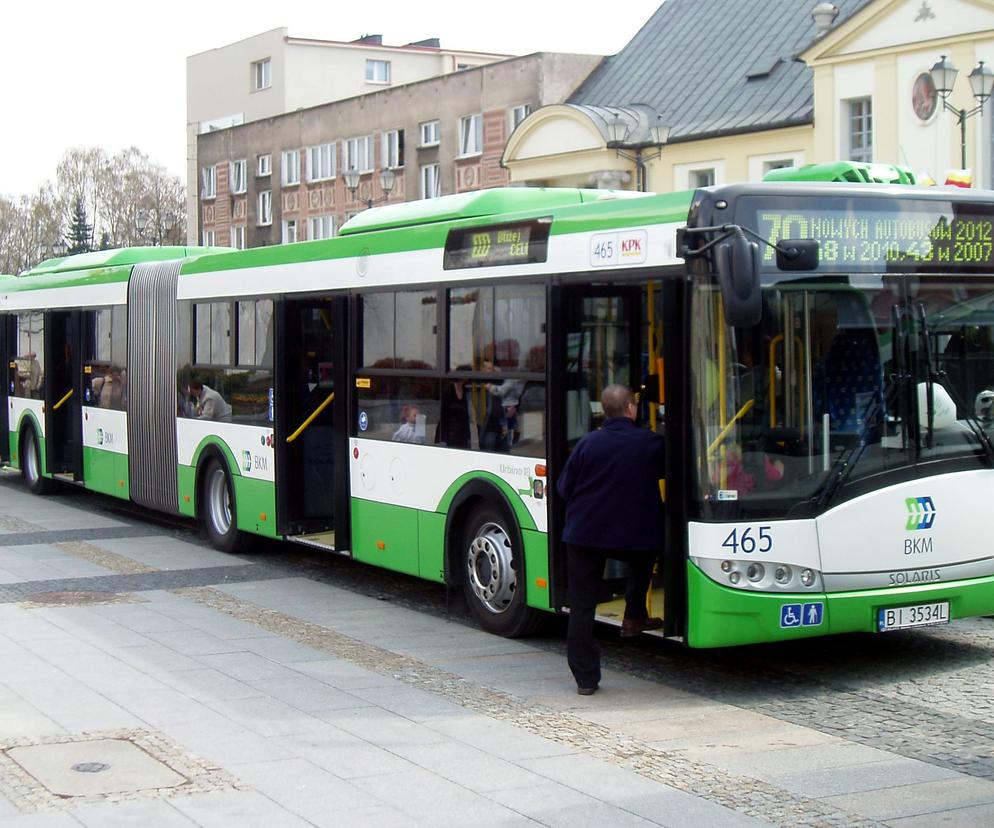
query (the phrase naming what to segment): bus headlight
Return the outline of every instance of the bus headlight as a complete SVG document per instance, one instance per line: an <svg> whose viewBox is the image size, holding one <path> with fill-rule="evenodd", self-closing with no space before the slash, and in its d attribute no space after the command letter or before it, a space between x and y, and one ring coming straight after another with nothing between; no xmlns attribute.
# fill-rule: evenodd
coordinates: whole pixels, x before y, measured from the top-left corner
<svg viewBox="0 0 994 828"><path fill-rule="evenodd" d="M746 560L739 558L716 559L691 556L691 561L712 580L725 586L754 591L777 593L804 592L819 592L823 590L821 574L818 570L808 567L800 567L795 564L770 561Z"/></svg>

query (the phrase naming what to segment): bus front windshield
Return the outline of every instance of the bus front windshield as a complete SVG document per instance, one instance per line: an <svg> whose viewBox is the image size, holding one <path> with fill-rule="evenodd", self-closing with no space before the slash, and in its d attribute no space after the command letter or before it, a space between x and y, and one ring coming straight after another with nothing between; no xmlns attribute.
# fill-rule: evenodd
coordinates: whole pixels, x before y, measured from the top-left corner
<svg viewBox="0 0 994 828"><path fill-rule="evenodd" d="M876 476L873 486L894 482L912 466L931 462L935 472L950 466L932 462L945 459L969 468L983 462L994 417L994 279L861 274L848 276L832 274L780 281L764 288L762 321L751 328L729 328L724 321L720 292L714 283L698 283L693 293L691 329L691 398L697 493L703 517L729 518L741 515L808 516L823 511Z"/></svg>

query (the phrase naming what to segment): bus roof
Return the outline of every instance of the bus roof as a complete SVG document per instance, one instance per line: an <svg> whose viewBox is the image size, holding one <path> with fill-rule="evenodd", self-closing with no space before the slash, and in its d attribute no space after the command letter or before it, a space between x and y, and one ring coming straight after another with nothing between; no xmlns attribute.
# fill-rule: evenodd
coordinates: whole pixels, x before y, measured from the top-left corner
<svg viewBox="0 0 994 828"><path fill-rule="evenodd" d="M142 263L192 258L201 255L231 252L231 248L212 247L163 246L161 247L138 247L101 250L70 256L49 259L20 274L19 278L51 274L130 266Z"/></svg>
<svg viewBox="0 0 994 828"><path fill-rule="evenodd" d="M653 194L629 191L551 188L510 187L468 192L383 206L359 213L340 228L340 235L350 235L377 230L422 225L432 223L510 214L525 211L559 208L600 201L651 196Z"/></svg>

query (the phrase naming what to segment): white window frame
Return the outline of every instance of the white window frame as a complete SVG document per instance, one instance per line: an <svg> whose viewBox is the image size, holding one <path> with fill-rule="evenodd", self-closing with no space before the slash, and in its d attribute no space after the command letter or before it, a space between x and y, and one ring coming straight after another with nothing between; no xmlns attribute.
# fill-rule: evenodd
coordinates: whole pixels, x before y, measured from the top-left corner
<svg viewBox="0 0 994 828"><path fill-rule="evenodd" d="M214 199L216 196L216 166L212 165L211 166L203 167L201 171L201 199Z"/></svg>
<svg viewBox="0 0 994 828"><path fill-rule="evenodd" d="M365 135L346 139L343 143L343 166L344 170L355 169L360 173L368 173L374 171L373 135Z"/></svg>
<svg viewBox="0 0 994 828"><path fill-rule="evenodd" d="M469 157L482 154L483 148L483 117L481 112L461 117L459 125L459 157Z"/></svg>
<svg viewBox="0 0 994 828"><path fill-rule="evenodd" d="M231 225L230 232L229 246L234 249L243 250L247 248L246 239L246 225Z"/></svg>
<svg viewBox="0 0 994 828"><path fill-rule="evenodd" d="M231 162L230 173L230 189L233 194L244 194L247 190L247 159L239 159Z"/></svg>
<svg viewBox="0 0 994 828"><path fill-rule="evenodd" d="M309 147L307 151L307 181L312 182L330 180L336 178L336 146L333 142Z"/></svg>
<svg viewBox="0 0 994 828"><path fill-rule="evenodd" d="M216 245L216 231L213 229L206 229L202 231L202 245L208 247L212 247Z"/></svg>
<svg viewBox="0 0 994 828"><path fill-rule="evenodd" d="M766 174L772 170L787 166L799 167L805 164L805 152L796 150L789 150L784 152L774 153L767 153L748 157L748 173L750 181L762 181Z"/></svg>
<svg viewBox="0 0 994 828"><path fill-rule="evenodd" d="M312 240L332 238L336 235L335 218L333 214L318 216L313 216L308 219L308 239Z"/></svg>
<svg viewBox="0 0 994 828"><path fill-rule="evenodd" d="M873 112L871 95L843 100L843 123L845 147L845 158L852 161L872 163L873 159ZM855 139L860 138L861 147L854 147Z"/></svg>
<svg viewBox="0 0 994 828"><path fill-rule="evenodd" d="M257 221L257 226L270 226L272 223L272 190L263 190L258 193L257 206L258 206Z"/></svg>
<svg viewBox="0 0 994 828"><path fill-rule="evenodd" d="M381 138L381 168L386 169L398 169L404 167L403 146L404 130L393 130L383 131Z"/></svg>
<svg viewBox="0 0 994 828"><path fill-rule="evenodd" d="M717 183L717 170L713 167L700 167L688 171L688 183L690 189L694 189L713 186Z"/></svg>
<svg viewBox="0 0 994 828"><path fill-rule="evenodd" d="M256 177L263 177L270 176L272 163L271 158L271 154L267 153L257 155L256 172Z"/></svg>
<svg viewBox="0 0 994 828"><path fill-rule="evenodd" d="M440 142L440 120L433 120L431 121L423 122L419 125L420 139L419 146L424 147L437 146Z"/></svg>
<svg viewBox="0 0 994 828"><path fill-rule="evenodd" d="M367 83L388 84L391 82L391 61L383 59L366 59L365 78Z"/></svg>
<svg viewBox="0 0 994 828"><path fill-rule="evenodd" d="M440 165L436 163L421 165L419 173L421 198L425 199L437 197L441 195L440 174Z"/></svg>
<svg viewBox="0 0 994 828"><path fill-rule="evenodd" d="M509 111L509 133L514 131L519 124L531 113L531 105L527 104L523 104L511 108Z"/></svg>
<svg viewBox="0 0 994 828"><path fill-rule="evenodd" d="M271 58L268 57L251 63L252 83L252 91L262 91L271 87L272 83L272 73Z"/></svg>
<svg viewBox="0 0 994 828"><path fill-rule="evenodd" d="M301 240L299 232L300 226L297 219L284 219L282 222L281 237L281 244L291 244Z"/></svg>
<svg viewBox="0 0 994 828"><path fill-rule="evenodd" d="M300 184L300 152L296 149L282 151L281 160L281 182L282 186L294 186Z"/></svg>

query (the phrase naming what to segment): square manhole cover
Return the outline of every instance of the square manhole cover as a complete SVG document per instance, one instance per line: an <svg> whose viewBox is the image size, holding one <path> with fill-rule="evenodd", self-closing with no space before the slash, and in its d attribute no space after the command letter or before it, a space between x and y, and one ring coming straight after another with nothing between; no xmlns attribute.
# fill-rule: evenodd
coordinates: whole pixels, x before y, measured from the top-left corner
<svg viewBox="0 0 994 828"><path fill-rule="evenodd" d="M34 745L7 749L7 755L53 794L66 797L81 797L177 787L188 780L131 742L123 739L101 739L97 740Z"/></svg>

